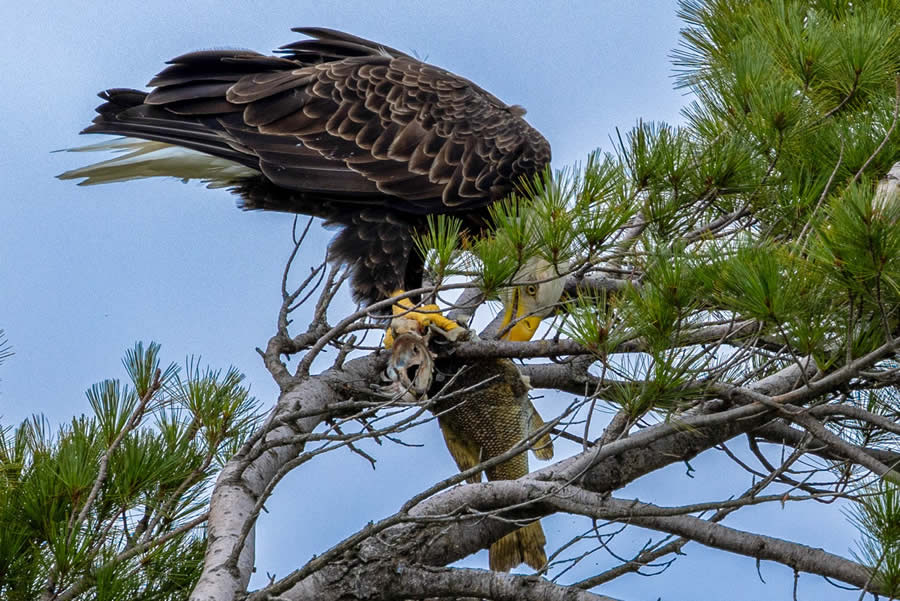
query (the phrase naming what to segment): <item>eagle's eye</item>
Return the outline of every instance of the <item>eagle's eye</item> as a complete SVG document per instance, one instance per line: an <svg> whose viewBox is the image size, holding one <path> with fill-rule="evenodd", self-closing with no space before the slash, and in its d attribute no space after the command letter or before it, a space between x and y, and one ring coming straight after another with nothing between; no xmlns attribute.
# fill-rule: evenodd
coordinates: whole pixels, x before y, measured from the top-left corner
<svg viewBox="0 0 900 601"><path fill-rule="evenodd" d="M527 295L534 297L537 295L537 289L538 291L537 285L533 284L528 284L530 285L525 286L525 291Z"/></svg>

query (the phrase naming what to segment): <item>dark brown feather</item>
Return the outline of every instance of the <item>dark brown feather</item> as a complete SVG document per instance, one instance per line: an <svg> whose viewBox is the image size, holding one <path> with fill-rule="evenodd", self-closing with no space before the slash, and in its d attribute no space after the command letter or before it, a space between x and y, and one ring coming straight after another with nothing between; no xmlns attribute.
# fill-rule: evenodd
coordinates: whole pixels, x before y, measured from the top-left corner
<svg viewBox="0 0 900 601"><path fill-rule="evenodd" d="M208 50L179 55L149 83L155 88L149 93L115 88L106 92L93 124L85 132L119 134L174 144L238 162L261 171L260 182L239 186L239 194L253 189L253 201L246 199L244 205L313 214L317 196L330 215L343 209L348 216L330 219L346 228L331 245L334 259L356 265L354 289L359 300L374 301L397 288L419 285L407 279L421 273L421 257L413 257L412 232L424 226L423 216L432 213L459 213L476 223L486 220L486 207L511 192L519 179L540 171L550 162L550 147L541 135L521 118L522 109L507 105L468 80L376 42L325 28L298 28L308 38L281 47L273 57L246 50ZM367 206L379 217L376 225L355 218ZM366 264L379 266L366 277Z"/></svg>

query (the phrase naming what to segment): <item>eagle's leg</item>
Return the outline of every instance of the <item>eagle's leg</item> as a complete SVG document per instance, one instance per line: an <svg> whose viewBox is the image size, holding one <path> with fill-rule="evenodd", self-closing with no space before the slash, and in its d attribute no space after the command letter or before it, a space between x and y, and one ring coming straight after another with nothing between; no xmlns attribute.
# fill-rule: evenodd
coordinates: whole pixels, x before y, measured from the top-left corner
<svg viewBox="0 0 900 601"><path fill-rule="evenodd" d="M438 306L434 304L416 306L408 297L398 300L392 307L393 318L390 325L385 334L384 344L385 348L391 348L395 337L408 332L422 334L428 331L430 325L441 330L448 339L455 340L465 331L458 323L442 315ZM397 290L391 295L395 297L404 294L404 290Z"/></svg>

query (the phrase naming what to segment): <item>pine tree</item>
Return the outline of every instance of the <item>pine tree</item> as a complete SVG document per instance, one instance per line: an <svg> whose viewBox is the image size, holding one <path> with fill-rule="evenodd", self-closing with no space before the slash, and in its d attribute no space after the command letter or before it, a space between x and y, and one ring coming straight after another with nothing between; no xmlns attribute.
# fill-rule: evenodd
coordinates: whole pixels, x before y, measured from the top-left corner
<svg viewBox="0 0 900 601"><path fill-rule="evenodd" d="M575 455L519 480L453 488L465 475L441 480L397 510L250 595L250 599L478 597L598 599L606 583L649 566L668 565L689 541L841 581L886 598L900 595L899 427L900 269L900 1L681 0L682 44L674 53L678 84L692 95L680 126L644 121L617 136L612 150L592 154L584 164L529 182L519 196L495 207L493 236L460 241L460 223L436 218L420 241L434 286L423 300L442 300L468 285L466 311L509 292L521 267L537 256L568 280L543 341L519 343L480 339L455 342L435 351L475 364L484 358L517 357L534 387L575 393L579 399L545 418L557 439L578 444ZM4 469L0 532L0 591L10 599L139 598L232 598L245 594L252 566L252 524L284 475L325 452L346 448L374 462L366 442L400 439L404 431L433 422L426 403L372 389L388 359L361 344L361 332L384 327L368 318L389 313L391 300L336 319L328 310L345 277L322 264L291 291L285 286L277 333L261 353L283 395L262 425L236 373L158 370L157 346L137 347L125 358L131 385L106 382L88 392L95 414L74 420L53 436L40 418L7 432L0 456ZM744 435L754 466L734 461L752 473L752 484L728 501L713 500L686 507L660 507L616 495L629 482ZM720 520L745 506L841 499L861 535L853 560L787 540L724 527ZM528 521L559 512L585 517L587 533L549 551L548 580L446 567ZM574 582L565 575L616 535L598 530L600 522L636 525L662 534L632 556ZM322 287L306 331L296 329L289 318L317 289ZM328 346L338 351L331 367L314 374L312 366ZM285 355L300 356L294 370L282 361ZM203 522L216 535L204 538Z"/></svg>
<svg viewBox="0 0 900 601"><path fill-rule="evenodd" d="M242 385L242 376L232 369L225 372L204 370L191 361L183 371L173 364L161 368L158 344L138 344L122 359L129 378L125 384L115 378L95 384L86 392L93 414L78 416L55 430L40 415L1 433L0 447L0 597L14 601L31 601L36 599L169 600L186 598L197 579L206 543L209 488L220 466L234 451L255 422L255 403Z"/></svg>

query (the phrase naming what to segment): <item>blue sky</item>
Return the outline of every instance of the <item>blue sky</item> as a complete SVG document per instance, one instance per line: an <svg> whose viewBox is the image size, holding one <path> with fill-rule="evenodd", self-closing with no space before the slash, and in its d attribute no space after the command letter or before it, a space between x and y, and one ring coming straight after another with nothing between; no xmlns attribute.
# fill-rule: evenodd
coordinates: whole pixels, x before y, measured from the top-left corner
<svg viewBox="0 0 900 601"><path fill-rule="evenodd" d="M0 164L5 190L0 203L0 322L17 354L0 368L0 417L8 425L41 411L55 424L89 408L82 391L99 379L124 376L119 358L137 340L161 342L166 359L181 362L191 354L216 367L238 366L265 407L272 404L278 392L255 351L274 331L283 263L291 249L290 216L240 212L229 193L168 179L83 188L53 178L60 172L84 164L85 156L50 151L96 141L76 136L91 120L97 92L108 87L141 87L174 56L200 48L245 47L265 52L295 39L291 26L327 26L386 43L471 79L505 101L527 107L527 119L552 142L555 168L583 160L593 148L611 149L610 136L642 119L677 122L686 97L673 88L668 54L678 41L674 2L657 0L638 2L307 2L303 1L231 2L156 0L152 2L0 2L3 95L0 99L5 145ZM378 470L348 453L335 453L292 473L277 489L258 528L258 579L270 572L281 576L365 524L396 510L404 499L455 470L435 427L416 430L408 439L424 448L377 447ZM789 599L793 574L785 567L763 563L761 584L752 560L688 545L687 554L659 578L628 577L601 591L626 600ZM727 524L777 535L781 532L808 544L846 555L854 533L833 506L740 510ZM724 497L741 492L749 481L721 477L732 465L715 451L695 459L692 479L681 464L629 487L622 493L665 504ZM551 545L563 543L585 523L562 515L544 521ZM856 599L816 578L803 578L800 594L807 599ZM331 233L317 227L301 259L310 265L319 262ZM621 538L621 553L637 550L651 535L637 530ZM587 562L586 570L610 565L610 557L597 555L600 567ZM469 565L486 566L486 553L467 560Z"/></svg>

